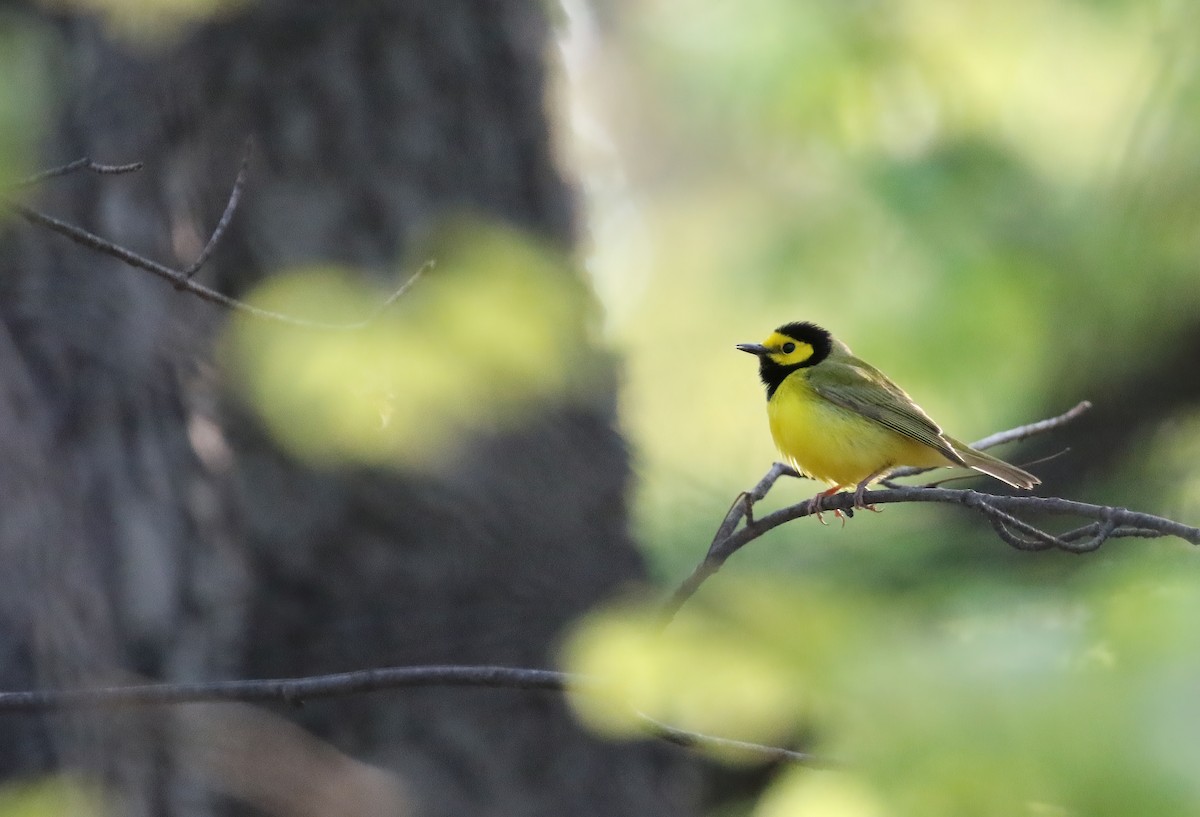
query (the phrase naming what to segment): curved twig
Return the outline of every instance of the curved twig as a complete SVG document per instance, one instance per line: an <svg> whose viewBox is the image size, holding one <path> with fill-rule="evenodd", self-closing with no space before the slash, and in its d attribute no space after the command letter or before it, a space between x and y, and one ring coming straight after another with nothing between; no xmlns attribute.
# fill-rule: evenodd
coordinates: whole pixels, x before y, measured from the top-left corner
<svg viewBox="0 0 1200 817"><path fill-rule="evenodd" d="M251 140L247 139L240 166L224 210L206 244L196 259L181 274L183 281L175 284L177 290L183 289L209 258L227 229L237 208L246 179L253 145Z"/></svg>

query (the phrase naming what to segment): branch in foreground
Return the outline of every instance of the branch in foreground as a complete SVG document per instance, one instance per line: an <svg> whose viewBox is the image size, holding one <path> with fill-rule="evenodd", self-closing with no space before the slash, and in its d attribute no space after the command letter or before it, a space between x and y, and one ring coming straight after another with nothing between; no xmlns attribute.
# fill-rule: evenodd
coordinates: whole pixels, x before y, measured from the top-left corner
<svg viewBox="0 0 1200 817"><path fill-rule="evenodd" d="M384 668L284 679L239 680L173 684L165 683L79 689L0 692L0 713L48 712L84 708L107 709L201 703L284 703L298 707L306 701L405 688L430 687L466 687L605 694L605 685L600 679L561 671L497 666L434 665ZM831 769L839 765L836 761L784 748L722 738L674 728L639 712L635 714L648 735L683 747L738 751L766 762L786 762Z"/></svg>
<svg viewBox="0 0 1200 817"><path fill-rule="evenodd" d="M1017 549L1031 551L1057 549L1078 554L1097 550L1109 539L1175 537L1200 546L1200 530L1165 518L1116 507L1095 505L1054 497L1004 496L930 486L889 486L885 489L865 492L864 501L869 505L909 502L934 502L964 506L986 517L1001 540ZM816 514L813 498L779 510L755 520L750 506L764 496L779 477L793 470L776 462L754 489L739 496L718 530L704 559L663 605L663 627L670 623L676 613L710 576L716 573L733 553L783 523ZM1061 427L1091 407L1086 400L1062 415L990 436L973 445L978 448L1023 438ZM1088 518L1091 523L1054 535L1015 516L1017 512ZM854 499L850 491L822 499L821 511L853 512Z"/></svg>
<svg viewBox="0 0 1200 817"><path fill-rule="evenodd" d="M306 328L324 330L356 330L369 325L385 309L408 291L425 272L432 268L433 261L426 262L396 290L368 318L350 323L332 323L309 320L261 308L226 295L196 282L192 278L209 259L231 222L239 202L247 172L252 143L248 140L242 162L221 217L197 258L186 269L178 270L155 261L88 231L18 202L5 198L4 205L27 221L62 235L80 245L115 258L132 267L148 272L172 283L177 290L188 292L207 302L261 319ZM122 165L102 165L85 158L29 177L16 186L21 189L53 178L82 170L106 174L131 172L142 167L141 163Z"/></svg>

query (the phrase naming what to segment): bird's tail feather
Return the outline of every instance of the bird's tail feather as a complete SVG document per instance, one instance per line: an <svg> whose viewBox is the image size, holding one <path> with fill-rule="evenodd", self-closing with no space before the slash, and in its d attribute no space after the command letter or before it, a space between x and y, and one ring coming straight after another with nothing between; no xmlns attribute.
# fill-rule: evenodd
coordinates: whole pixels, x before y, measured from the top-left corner
<svg viewBox="0 0 1200 817"><path fill-rule="evenodd" d="M1006 483L1016 488L1029 490L1042 482L1037 477L1017 467L985 453L972 448L955 440L949 440L956 453L962 458L964 464L968 467L989 475Z"/></svg>

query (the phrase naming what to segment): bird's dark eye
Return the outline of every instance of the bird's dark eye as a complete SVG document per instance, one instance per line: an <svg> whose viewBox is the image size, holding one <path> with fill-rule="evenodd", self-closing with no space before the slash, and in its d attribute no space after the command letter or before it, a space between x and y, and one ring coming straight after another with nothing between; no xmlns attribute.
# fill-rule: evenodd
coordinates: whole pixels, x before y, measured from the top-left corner
<svg viewBox="0 0 1200 817"><path fill-rule="evenodd" d="M786 354L790 354L795 351L796 345L791 342L787 342L781 347L782 351Z"/></svg>

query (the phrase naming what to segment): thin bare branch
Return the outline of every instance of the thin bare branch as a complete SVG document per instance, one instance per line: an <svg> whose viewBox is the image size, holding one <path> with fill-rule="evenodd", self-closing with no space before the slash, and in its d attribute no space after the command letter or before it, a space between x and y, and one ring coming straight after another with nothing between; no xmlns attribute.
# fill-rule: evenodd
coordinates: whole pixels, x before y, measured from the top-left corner
<svg viewBox="0 0 1200 817"><path fill-rule="evenodd" d="M1084 400L1060 415L992 434L970 444L973 449L984 450L1006 443L1020 441L1061 427L1070 423L1092 408L1092 402ZM897 469L889 473L886 481L891 488L892 480L921 474L935 469L906 467Z"/></svg>
<svg viewBox="0 0 1200 817"><path fill-rule="evenodd" d="M1051 549L1054 545L1038 539L1031 539L1025 538L1012 531L1001 519L993 517L989 519L994 531L1001 540L1015 549L1027 551L1037 551Z"/></svg>
<svg viewBox="0 0 1200 817"><path fill-rule="evenodd" d="M980 494L972 494L964 504L979 511L989 518L996 532L1008 543L1017 549L1028 550L1040 550L1058 547L1069 547L1068 543L995 507ZM1013 530L1030 538L1024 539L1013 532Z"/></svg>
<svg viewBox="0 0 1200 817"><path fill-rule="evenodd" d="M1095 537L1103 528L1102 523L1095 522L1058 534L1058 538L1066 542L1073 542L1085 537ZM1164 534L1153 530L1135 527L1117 527L1109 534L1109 538L1161 538Z"/></svg>
<svg viewBox="0 0 1200 817"><path fill-rule="evenodd" d="M13 185L14 189L23 189L38 185L48 180L85 170L91 172L104 175L111 175L128 173L140 170L143 166L143 162L136 162L118 165L111 165L96 163L86 156L63 165L38 172Z"/></svg>
<svg viewBox="0 0 1200 817"><path fill-rule="evenodd" d="M698 591L699 587L720 569L728 557L720 555L710 551L709 555L698 564L689 575L676 589L663 605L660 618L660 626L664 629L668 626L685 603Z"/></svg>
<svg viewBox="0 0 1200 817"><path fill-rule="evenodd" d="M312 700L417 687L468 687L604 694L607 686L601 679L559 671L499 666L436 665L382 668L298 678L147 684L81 689L0 692L0 713L56 712L69 709L92 708L109 709L201 703L285 703L296 707ZM795 763L818 768L834 768L841 765L832 760L788 749L728 739L684 730L666 724L640 712L634 713L649 736L688 748L736 750L766 761Z"/></svg>
<svg viewBox="0 0 1200 817"><path fill-rule="evenodd" d="M298 705L310 700L413 687L454 686L564 691L570 686L587 687L589 679L556 671L492 666L464 666L446 665L384 668L297 678L127 685L85 689L43 690L0 693L0 712L40 712L84 708L114 708L208 702L283 703Z"/></svg>
<svg viewBox="0 0 1200 817"><path fill-rule="evenodd" d="M420 280L422 276L436 267L436 259L427 259L406 281L375 308L371 315L361 321L340 326L344 329L361 329L371 324L391 306L402 297Z"/></svg>
<svg viewBox="0 0 1200 817"><path fill-rule="evenodd" d="M1099 525L1099 529L1093 537L1081 543L1060 545L1062 549L1078 553L1090 552L1099 548L1109 539L1115 537L1118 529L1115 519L1107 519Z"/></svg>
<svg viewBox="0 0 1200 817"><path fill-rule="evenodd" d="M222 216L198 257L186 270L177 270L155 261L83 229L13 200L4 200L7 207L30 223L47 228L85 247L117 259L132 267L151 273L173 284L177 290L185 291L207 302L261 319L314 330L355 330L368 325L410 288L433 263L428 262L398 288L369 316L363 320L350 323L335 323L309 320L261 308L223 294L192 280L192 276L209 258L228 227L236 210L245 181L250 149L249 143ZM108 166L95 164L86 159L46 171L26 181L30 183L41 178L50 178L83 169L106 173L126 172L137 168L133 165Z"/></svg>
<svg viewBox="0 0 1200 817"><path fill-rule="evenodd" d="M262 319L313 329L342 329L344 325L311 321L260 308L225 295L188 279L183 273L140 255L85 230L16 202L8 202L9 208L26 220L60 234L83 246L113 257L135 268L149 272L174 284L177 289L186 291L206 301L236 312L240 312Z"/></svg>
<svg viewBox="0 0 1200 817"><path fill-rule="evenodd" d="M1116 507L1095 505L1053 497L989 495L970 490L920 487L914 486L866 492L863 499L867 504L879 505L909 502L931 502L960 505L978 511L1000 525L1016 527L1037 541L1018 540L1010 531L1001 537L1016 548L1038 550L1052 547L1075 553L1082 553L1097 549L1107 540L1127 536L1145 538L1172 536L1200 546L1200 529L1160 517ZM786 522L816 514L810 499L767 515L748 524L714 545L705 559L681 585L664 607L664 614L669 619L709 576L717 572L731 555L750 542ZM1097 520L1098 528L1087 527L1093 537L1081 543L1075 540L1083 535L1077 533L1070 539L1054 536L1016 518L1014 512L1075 516ZM822 509L847 511L853 508L853 495L847 491L824 499Z"/></svg>
<svg viewBox="0 0 1200 817"><path fill-rule="evenodd" d="M665 741L689 748L705 748L728 752L735 752L769 762L786 762L819 769L840 769L845 767L844 762L790 749L737 740L681 730L663 723L639 712L639 717L646 725L651 734Z"/></svg>
<svg viewBox="0 0 1200 817"><path fill-rule="evenodd" d="M247 139L244 147L242 160L236 177L225 207L221 216L208 241L197 258L180 274L185 281L189 281L209 259L231 222L239 202L246 178L253 147L252 139ZM183 284L177 282L175 286L177 290L185 288Z"/></svg>
<svg viewBox="0 0 1200 817"><path fill-rule="evenodd" d="M710 545L708 556L696 566L692 573L682 584L664 607L663 627L667 624L677 611L702 583L718 570L723 560L718 561L712 558L714 553L733 533L744 519L749 525L754 522L752 508L754 503L764 498L781 476L801 477L799 473L789 465L776 461L754 488L738 495L718 529Z"/></svg>
<svg viewBox="0 0 1200 817"><path fill-rule="evenodd" d="M984 450L1005 443L1019 441L1059 428L1072 422L1093 407L1090 401L1084 400L1060 415L990 435L971 444L975 449Z"/></svg>
<svg viewBox="0 0 1200 817"><path fill-rule="evenodd" d="M1123 508L1090 504L1055 497L990 495L971 490L926 486L900 486L892 484L883 490L865 492L863 501L870 506L907 502L932 502L961 505L986 517L999 537L1013 548L1036 551L1054 549L1078 554L1094 551L1111 539L1175 537L1200 546L1200 529L1168 519ZM755 489L739 496L723 521L704 559L700 562L662 606L664 628L706 580L716 573L733 553L781 524L817 513L812 498L755 519L747 505L762 498L787 467L775 463ZM1059 428L1080 415L1092 405L1085 401L1060 416L989 436L974 446L982 448ZM1057 535L1022 520L1017 514L1082 517L1093 522ZM853 493L842 492L822 500L821 511L853 512Z"/></svg>

